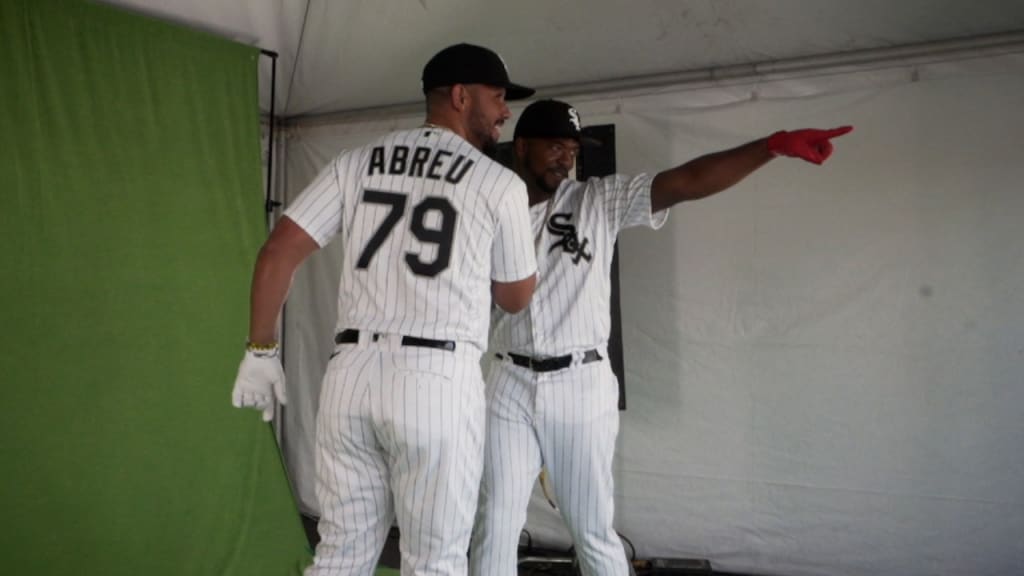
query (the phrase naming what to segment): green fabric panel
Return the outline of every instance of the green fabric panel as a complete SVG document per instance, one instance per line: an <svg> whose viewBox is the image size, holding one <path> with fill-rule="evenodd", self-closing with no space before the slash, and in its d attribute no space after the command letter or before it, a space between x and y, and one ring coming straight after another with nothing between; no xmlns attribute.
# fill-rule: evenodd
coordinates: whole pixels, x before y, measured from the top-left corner
<svg viewBox="0 0 1024 576"><path fill-rule="evenodd" d="M1 0L0 5L0 111L0 173L3 208L0 212L0 376L2 480L0 484L0 570L7 574L58 575L297 575L309 561L309 551L272 432L255 411L232 408L229 395L246 334L249 284L253 261L266 232L263 223L256 49L104 6L73 0Z"/></svg>

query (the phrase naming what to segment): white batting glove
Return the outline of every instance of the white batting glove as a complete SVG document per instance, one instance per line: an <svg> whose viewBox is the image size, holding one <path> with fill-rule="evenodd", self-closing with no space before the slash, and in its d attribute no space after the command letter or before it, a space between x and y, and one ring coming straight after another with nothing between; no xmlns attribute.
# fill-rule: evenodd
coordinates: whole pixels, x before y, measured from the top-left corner
<svg viewBox="0 0 1024 576"><path fill-rule="evenodd" d="M275 408L275 401L283 405L287 403L285 388L285 374L278 355L276 348L271 351L255 351L247 349L239 367L232 395L232 402L235 407L262 410L263 420L268 422L273 419Z"/></svg>

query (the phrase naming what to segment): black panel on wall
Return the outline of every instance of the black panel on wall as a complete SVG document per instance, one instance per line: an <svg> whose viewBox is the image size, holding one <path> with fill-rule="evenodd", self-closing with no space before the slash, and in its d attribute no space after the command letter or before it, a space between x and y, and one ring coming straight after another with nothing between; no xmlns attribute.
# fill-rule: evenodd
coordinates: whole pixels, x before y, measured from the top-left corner
<svg viewBox="0 0 1024 576"><path fill-rule="evenodd" d="M600 142L601 146L584 146L578 159L577 174L580 181L593 177L602 177L616 173L615 126L612 124L586 127L583 131L584 135ZM619 292L619 263L618 250L616 241L611 268L611 294L610 298L611 330L608 345L608 353L610 365L618 380L619 386L619 398L618 405L620 410L626 410L626 402L621 324L621 310Z"/></svg>

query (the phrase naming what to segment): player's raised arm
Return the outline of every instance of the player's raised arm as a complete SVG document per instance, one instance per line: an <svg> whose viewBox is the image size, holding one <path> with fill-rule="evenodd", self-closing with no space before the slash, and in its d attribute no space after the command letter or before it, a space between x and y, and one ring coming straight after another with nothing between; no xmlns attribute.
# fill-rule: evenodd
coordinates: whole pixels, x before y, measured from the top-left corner
<svg viewBox="0 0 1024 576"><path fill-rule="evenodd" d="M833 149L831 139L850 132L853 126L845 126L829 130L805 129L787 132L781 131L767 137L727 150L706 154L674 168L659 173L654 179L651 192L651 212L657 212L683 201L703 198L722 191L734 185L778 155L800 158L816 164L822 164L831 154Z"/></svg>

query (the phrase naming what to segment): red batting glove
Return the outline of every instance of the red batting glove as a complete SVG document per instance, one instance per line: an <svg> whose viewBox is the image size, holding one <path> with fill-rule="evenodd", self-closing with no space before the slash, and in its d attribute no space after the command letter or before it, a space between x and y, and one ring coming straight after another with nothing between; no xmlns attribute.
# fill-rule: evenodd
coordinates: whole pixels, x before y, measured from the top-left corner
<svg viewBox="0 0 1024 576"><path fill-rule="evenodd" d="M829 130L805 129L790 131L780 131L773 134L767 140L768 150L774 155L782 155L792 157L798 157L810 162L820 165L833 153L833 146L830 139L844 135L853 130L853 126L843 126Z"/></svg>

